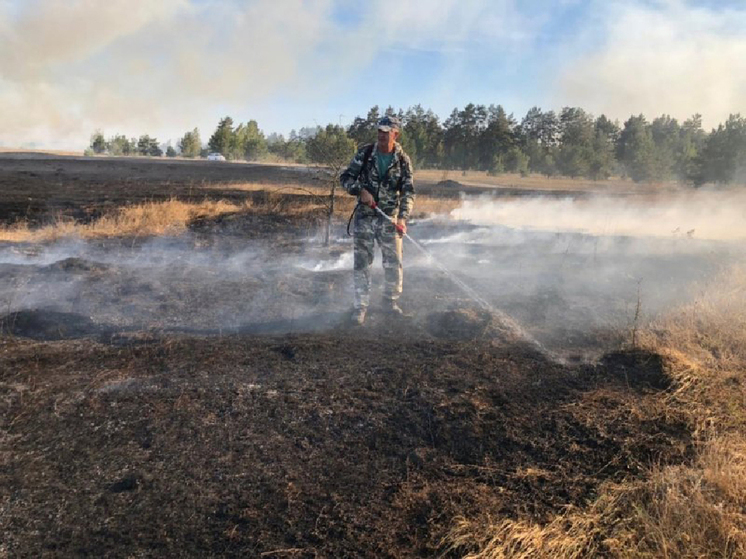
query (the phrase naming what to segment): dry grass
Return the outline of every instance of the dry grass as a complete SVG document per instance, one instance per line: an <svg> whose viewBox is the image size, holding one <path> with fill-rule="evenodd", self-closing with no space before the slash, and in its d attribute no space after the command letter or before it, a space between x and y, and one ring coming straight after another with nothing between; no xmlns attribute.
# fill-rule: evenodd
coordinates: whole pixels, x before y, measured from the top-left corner
<svg viewBox="0 0 746 559"><path fill-rule="evenodd" d="M326 190L315 186L303 187L293 184L284 184L270 185L263 183L232 183L228 186L233 190L252 192L265 191L271 194L278 193L287 193L311 196L322 196ZM205 187L208 189L220 191L226 188L226 184L217 184Z"/></svg>
<svg viewBox="0 0 746 559"><path fill-rule="evenodd" d="M123 207L91 223L82 223L60 218L53 224L39 228L33 228L22 222L0 228L0 242L48 242L67 237L87 239L106 237L139 237L178 233L185 230L190 222L199 217L209 218L225 214L250 211L274 213L289 216L296 216L327 211L328 197L323 189L310 189L293 186L269 188L260 184L240 184L235 189L253 192L264 192L263 196L237 204L223 200L189 203L174 199L165 202L147 203ZM457 200L420 196L417 200L413 217L421 217L434 214L447 214L461 203ZM335 219L346 219L355 207L356 199L343 193L335 201Z"/></svg>
<svg viewBox="0 0 746 559"><path fill-rule="evenodd" d="M564 177L548 177L536 174L526 176L508 173L496 175L491 175L483 171L431 170L421 170L415 172L415 179L430 182L438 182L446 180L452 180L470 186L483 186L487 188L499 186L520 189L556 191L557 190L580 191L591 191L597 193L649 193L652 189L656 191L673 191L679 188L675 183L662 183L658 184L642 183L638 184L632 181L619 178L595 181L588 179L584 179Z"/></svg>
<svg viewBox="0 0 746 559"><path fill-rule="evenodd" d="M727 433L746 433L746 393L744 387L746 368L746 266L740 265L728 270L710 284L700 287L701 294L695 301L655 321L641 337L641 343L665 356L669 364L671 376L676 380L678 388L671 397L673 405L679 405L688 412L700 439Z"/></svg>
<svg viewBox="0 0 746 559"><path fill-rule="evenodd" d="M456 199L441 198L429 196L417 195L415 203L411 218L421 218L436 215L446 215L461 205L461 201ZM335 215L346 218L353 209L356 203L356 199L343 193L342 197L338 198L335 204Z"/></svg>
<svg viewBox="0 0 746 559"><path fill-rule="evenodd" d="M675 389L667 395L667 405L687 416L698 444L697 458L689 464L653 467L645 480L601 486L599 498L587 508L569 508L546 524L489 518L458 519L448 538L448 544L472 559L527 558L576 559L603 556L623 559L642 558L746 558L746 374L746 269L739 265L702 290L697 300L656 321L642 336L642 345L666 356L670 376L675 380Z"/></svg>
<svg viewBox="0 0 746 559"><path fill-rule="evenodd" d="M441 215L448 214L462 204L460 200L432 197L418 196L415 204L414 213L414 217L422 217L430 215Z"/></svg>
<svg viewBox="0 0 746 559"><path fill-rule="evenodd" d="M201 203L188 203L173 199L166 202L141 204L120 208L117 212L86 224L61 219L51 225L34 229L24 223L20 223L0 229L0 241L11 242L46 242L65 237L76 237L86 239L105 237L151 236L183 231L189 222L199 216L209 217L246 210L251 206L247 203L239 205L224 201L205 201Z"/></svg>
<svg viewBox="0 0 746 559"><path fill-rule="evenodd" d="M82 156L84 152L80 151L58 150L36 149L23 148L5 147L0 147L0 153L23 154L27 156L42 155L71 156Z"/></svg>
<svg viewBox="0 0 746 559"><path fill-rule="evenodd" d="M536 559L577 559L603 556L623 559L644 558L738 558L746 556L746 523L745 504L746 448L742 442L721 437L706 444L695 465L658 468L652 471L646 480L604 486L600 497L586 510L571 508L545 525L509 520L499 522L459 520L451 533L450 540L454 548L472 550L465 557L469 559Z"/></svg>
<svg viewBox="0 0 746 559"><path fill-rule="evenodd" d="M269 210L281 211L285 213L295 213L317 209L323 209L328 207L329 191L328 187L318 186L301 187L291 184L271 186L259 183L241 183L231 185L232 189L250 192L266 192L266 196L262 203L266 205ZM419 218L435 214L440 215L447 214L461 205L461 200L431 196L417 195L414 210L412 217ZM335 203L335 217L346 218L353 209L356 203L356 198L348 195L342 190L337 189ZM307 198L307 201L290 205L283 203L285 195L290 195ZM224 187L215 185L216 190Z"/></svg>

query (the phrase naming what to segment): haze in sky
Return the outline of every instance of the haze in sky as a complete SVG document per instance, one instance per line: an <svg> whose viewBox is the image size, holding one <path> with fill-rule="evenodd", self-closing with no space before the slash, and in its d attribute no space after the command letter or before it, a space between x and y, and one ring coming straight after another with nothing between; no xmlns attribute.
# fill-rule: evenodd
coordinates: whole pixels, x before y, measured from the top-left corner
<svg viewBox="0 0 746 559"><path fill-rule="evenodd" d="M405 108L419 103L445 119L453 109L469 103L501 104L519 119L534 105L546 110L575 106L622 121L641 112L650 119L665 113L681 120L700 112L707 129L746 107L746 5L742 1L642 0L301 0L0 0L0 146L83 150L94 130L101 129L105 135L150 136L173 141L197 126L206 140L222 117L230 114L237 123L255 119L264 132L288 134L291 129L330 123L346 125L374 105Z"/></svg>

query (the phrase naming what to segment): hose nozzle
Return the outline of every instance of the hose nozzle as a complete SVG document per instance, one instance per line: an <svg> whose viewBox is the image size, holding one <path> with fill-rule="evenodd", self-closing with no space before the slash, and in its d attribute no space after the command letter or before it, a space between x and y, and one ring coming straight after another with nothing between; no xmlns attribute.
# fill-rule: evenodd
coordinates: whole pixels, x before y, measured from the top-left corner
<svg viewBox="0 0 746 559"><path fill-rule="evenodd" d="M406 226L398 224L396 220L389 216L384 213L378 206L374 200L369 206L376 211L388 221L392 224L398 233L403 236L406 234Z"/></svg>

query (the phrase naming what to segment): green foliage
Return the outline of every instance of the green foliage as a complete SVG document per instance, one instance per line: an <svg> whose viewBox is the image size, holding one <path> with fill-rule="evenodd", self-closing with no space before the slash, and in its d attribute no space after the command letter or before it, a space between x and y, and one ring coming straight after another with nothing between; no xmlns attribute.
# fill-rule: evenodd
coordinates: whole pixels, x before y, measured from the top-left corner
<svg viewBox="0 0 746 559"><path fill-rule="evenodd" d="M529 171L540 173L550 177L558 172L556 162L558 154L560 123L554 111L543 112L538 106L529 110L516 131L517 140L523 151L529 158Z"/></svg>
<svg viewBox="0 0 746 559"><path fill-rule="evenodd" d="M90 148L94 154L103 154L106 150L106 142L103 135L102 131L96 131L91 137Z"/></svg>
<svg viewBox="0 0 746 559"><path fill-rule="evenodd" d="M267 139L268 152L283 159L297 163L307 163L308 159L305 141L299 137L295 130L292 130L289 138L286 142L282 135L272 134Z"/></svg>
<svg viewBox="0 0 746 559"><path fill-rule="evenodd" d="M706 182L727 183L737 181L742 183L746 181L746 120L739 114L731 114L727 121L711 133L704 143L701 154L696 183L701 184Z"/></svg>
<svg viewBox="0 0 746 559"><path fill-rule="evenodd" d="M209 152L220 153L230 160L244 159L249 161L260 159L268 153L268 146L263 132L259 129L258 124L254 119L245 124L240 124L234 128L231 116L221 119L215 131L208 141Z"/></svg>
<svg viewBox="0 0 746 559"><path fill-rule="evenodd" d="M137 153L140 155L148 155L151 143L151 139L148 135L144 135L139 138L137 145Z"/></svg>
<svg viewBox="0 0 746 559"><path fill-rule="evenodd" d="M463 170L484 168L492 164L492 154L490 154L486 166L480 145L482 133L486 130L489 123L487 108L482 105L468 104L462 111L454 109L444 124L444 132L443 141L446 166Z"/></svg>
<svg viewBox="0 0 746 559"><path fill-rule="evenodd" d="M403 117L403 127L400 142L412 160L414 167L436 168L442 165L443 153L443 132L437 116L430 110L425 111L419 104L408 110Z"/></svg>
<svg viewBox="0 0 746 559"><path fill-rule="evenodd" d="M625 123L619 137L616 151L618 160L625 174L637 182L652 180L655 173L655 161L654 156L655 146L650 128L644 116L640 115L630 117Z"/></svg>
<svg viewBox="0 0 746 559"><path fill-rule="evenodd" d="M631 116L621 127L603 115L596 118L577 107L564 107L559 115L533 106L519 123L499 105L467 105L461 109L455 108L442 125L437 115L418 104L404 111L389 106L382 112L378 105L370 108L365 117L356 117L347 129L335 125L306 127L291 132L288 139L276 133L266 137L254 119L234 127L234 120L227 116L220 120L208 143L208 148L203 148L198 129L188 132L177 142L183 157L206 156L208 152L220 152L228 159L260 160L269 154L287 161L301 163L314 162L330 169L346 163L355 147L375 141L378 119L384 115L397 115L402 121L400 142L417 168L443 168L486 171L491 174L510 172L583 177L600 180L619 174L637 181L687 181L696 184L746 182L746 120L736 113L709 134L702 129L702 117L698 113L681 123L665 113L649 123L643 115ZM106 141L101 131L95 131L86 152L93 154L162 156L157 139L145 135L130 139L118 134ZM169 148L168 155L173 157L175 149Z"/></svg>
<svg viewBox="0 0 746 559"><path fill-rule="evenodd" d="M215 131L208 141L208 147L210 152L220 153L227 158L230 158L232 148L235 144L233 126L233 119L227 115L225 118L221 119Z"/></svg>
<svg viewBox="0 0 746 559"><path fill-rule="evenodd" d="M657 180L665 180L674 176L676 169L677 157L680 150L681 132L680 126L676 120L667 115L662 115L651 122L650 129L652 138L655 146L654 151L653 177Z"/></svg>
<svg viewBox="0 0 746 559"><path fill-rule="evenodd" d="M263 133L259 128L258 124L255 120L251 120L245 126L241 125L236 129L235 136L236 151L240 151L245 159L249 161L258 160L265 156L268 152L267 142Z"/></svg>
<svg viewBox="0 0 746 559"><path fill-rule="evenodd" d="M564 107L560 116L560 145L556 163L561 174L571 177L589 176L594 153L595 126L592 117L579 108Z"/></svg>
<svg viewBox="0 0 746 559"><path fill-rule="evenodd" d="M358 147L375 140L377 133L377 123L381 116L379 112L379 107L376 105L369 110L365 118L360 117L356 117L348 128L347 133L348 137L352 139Z"/></svg>
<svg viewBox="0 0 746 559"><path fill-rule="evenodd" d="M501 105L490 105L486 110L486 125L479 135L479 155L478 169L487 170L493 169L496 157L503 158L512 151L517 142L515 132L516 122L512 115L508 115ZM511 170L509 164L507 170Z"/></svg>
<svg viewBox="0 0 746 559"><path fill-rule="evenodd" d="M147 135L142 135L137 142L137 152L139 155L161 157L163 153L156 138L152 138Z"/></svg>
<svg viewBox="0 0 746 559"><path fill-rule="evenodd" d="M690 181L696 184L701 172L699 164L700 162L699 156L704 146L707 136L702 127L702 118L700 114L695 114L684 122L681 128L681 136L680 147L677 158L676 167L676 174L678 179Z"/></svg>
<svg viewBox="0 0 746 559"><path fill-rule="evenodd" d="M354 154L356 147L355 141L348 137L343 127L335 125L329 124L326 128L318 132L313 138L309 138L306 142L306 146L309 159L313 162L333 169L335 173L340 171L349 161Z"/></svg>
<svg viewBox="0 0 746 559"><path fill-rule="evenodd" d="M591 151L591 158L589 168L589 178L596 180L608 179L616 171L615 147L620 134L620 128L617 122L610 121L604 114L596 119L594 126L594 132Z"/></svg>
<svg viewBox="0 0 746 559"><path fill-rule="evenodd" d="M150 150L149 151L149 155L155 157L159 157L163 156L163 152L155 138L153 138L151 142Z"/></svg>
<svg viewBox="0 0 746 559"><path fill-rule="evenodd" d="M704 145L705 135L701 127L701 115L695 115L682 125L668 115L662 115L648 124L643 115L631 117L625 124L618 138L616 152L617 158L625 173L636 181L689 180L698 180L703 177L699 162L699 154Z"/></svg>
<svg viewBox="0 0 746 559"><path fill-rule="evenodd" d="M508 171L521 174L523 176L527 176L529 173L529 158L518 146L513 146L508 151L505 156L506 167Z"/></svg>
<svg viewBox="0 0 746 559"><path fill-rule="evenodd" d="M433 168L443 166L443 130L436 115L430 110L425 110L419 104L406 110L396 110L389 105L382 114L378 106L373 106L367 113L366 117L356 117L347 129L347 136L352 139L358 147L375 141L377 134L377 122L384 115L391 115L399 117L402 123L402 128L398 139L416 167L422 167Z"/></svg>
<svg viewBox="0 0 746 559"><path fill-rule="evenodd" d="M169 157L176 157L177 155L177 153L175 149L170 145L167 148L166 152L166 156Z"/></svg>
<svg viewBox="0 0 746 559"><path fill-rule="evenodd" d="M295 138L305 141L316 136L322 130L322 126L315 126L313 127L301 127L296 135L293 134L293 131L291 131L290 139L291 141Z"/></svg>
<svg viewBox="0 0 746 559"><path fill-rule="evenodd" d="M133 155L137 150L136 142L133 144L125 135L116 135L107 142L107 150L109 154L117 156L126 156Z"/></svg>
<svg viewBox="0 0 746 559"><path fill-rule="evenodd" d="M182 138L180 139L178 144L182 157L191 158L200 157L202 149L202 144L200 134L198 128L194 128L191 132L186 132Z"/></svg>
<svg viewBox="0 0 746 559"><path fill-rule="evenodd" d="M543 147L549 148L557 146L560 134L560 122L556 114L552 111L544 112L538 107L532 107L527 113L520 125L520 136L527 140L533 140Z"/></svg>
<svg viewBox="0 0 746 559"><path fill-rule="evenodd" d="M266 137L266 141L268 149L274 146L286 143L285 142L284 136L273 132Z"/></svg>
<svg viewBox="0 0 746 559"><path fill-rule="evenodd" d="M505 166L503 154L499 154L495 153L493 159L487 172L487 174L491 176L495 176L506 172L506 168Z"/></svg>

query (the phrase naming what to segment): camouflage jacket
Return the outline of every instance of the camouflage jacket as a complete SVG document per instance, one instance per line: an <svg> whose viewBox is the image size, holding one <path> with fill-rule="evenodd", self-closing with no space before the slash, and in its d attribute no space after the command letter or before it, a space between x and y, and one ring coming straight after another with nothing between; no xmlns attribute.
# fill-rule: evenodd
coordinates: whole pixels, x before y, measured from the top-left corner
<svg viewBox="0 0 746 559"><path fill-rule="evenodd" d="M405 153L400 144L396 143L391 164L383 178L380 179L376 162L377 144L373 144L373 148L364 170L362 168L366 150L370 149L371 143L361 147L353 158L347 169L341 174L340 179L343 188L351 195L359 195L363 187L373 194L379 206L387 215L400 218L407 219L413 207L415 195L413 183L413 175L411 162L409 156ZM366 206L362 206L357 210L364 215L374 215L376 211ZM399 187L401 177L401 189Z"/></svg>

